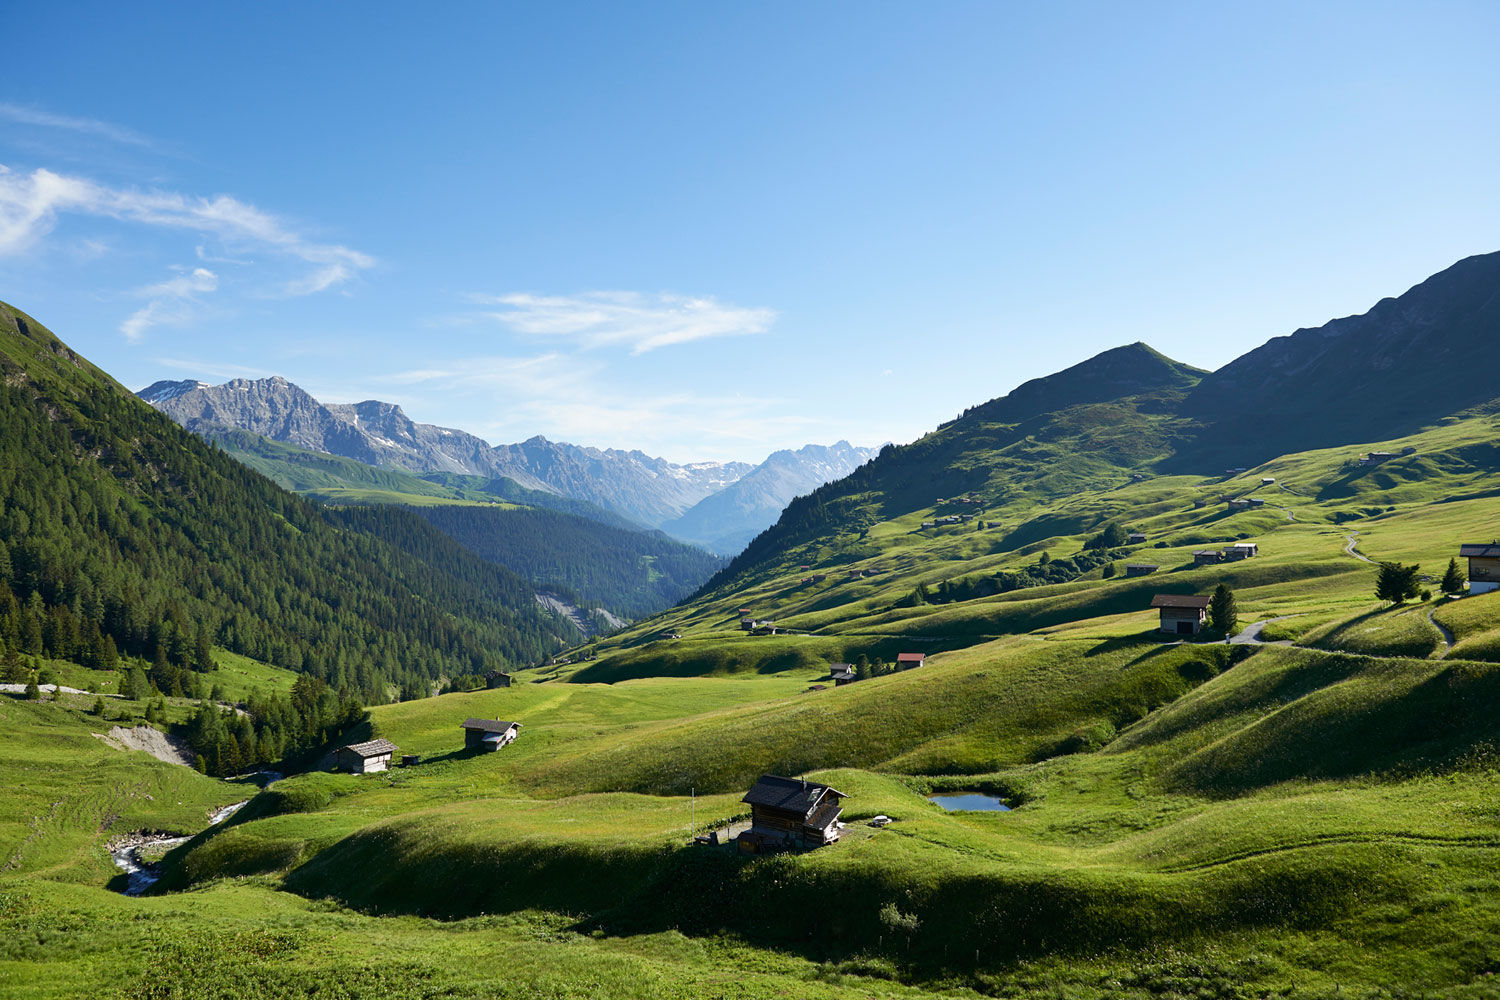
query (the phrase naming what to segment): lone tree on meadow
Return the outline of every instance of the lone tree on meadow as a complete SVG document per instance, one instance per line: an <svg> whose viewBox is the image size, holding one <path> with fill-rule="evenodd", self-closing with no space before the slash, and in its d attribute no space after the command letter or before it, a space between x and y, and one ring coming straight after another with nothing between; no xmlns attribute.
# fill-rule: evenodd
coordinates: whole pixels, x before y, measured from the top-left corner
<svg viewBox="0 0 1500 1000"><path fill-rule="evenodd" d="M1418 574L1421 566L1414 564L1409 566L1395 562L1381 562L1374 594L1378 599L1396 604L1400 604L1418 597L1420 590Z"/></svg>
<svg viewBox="0 0 1500 1000"><path fill-rule="evenodd" d="M1451 558L1440 584L1440 591L1445 594L1458 594L1464 591L1466 582L1463 574L1459 567L1456 558Z"/></svg>
<svg viewBox="0 0 1500 1000"><path fill-rule="evenodd" d="M1237 604L1233 592L1226 584L1220 583L1215 589L1210 599L1207 611L1208 622L1211 627L1227 636L1237 630L1238 620Z"/></svg>
<svg viewBox="0 0 1500 1000"><path fill-rule="evenodd" d="M1128 531L1117 522L1109 522L1101 532L1087 540L1085 544L1085 549L1107 549L1123 546L1128 543Z"/></svg>

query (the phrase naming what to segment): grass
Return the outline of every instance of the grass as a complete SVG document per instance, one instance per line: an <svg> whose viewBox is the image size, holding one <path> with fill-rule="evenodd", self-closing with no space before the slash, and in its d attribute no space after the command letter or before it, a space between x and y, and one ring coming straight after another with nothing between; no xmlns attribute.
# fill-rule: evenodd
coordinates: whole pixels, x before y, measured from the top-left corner
<svg viewBox="0 0 1500 1000"><path fill-rule="evenodd" d="M1493 533L1492 417L1475 417L1381 446L1418 453L1374 469L1349 463L1358 447L1288 456L1237 477L1155 477L1138 483L1091 460L1055 472L1067 495L1028 490L987 497L986 529L920 530L951 503L888 511L871 498L862 528L810 542L721 591L602 642L599 660L523 673L514 687L378 707L370 728L423 762L381 775L301 774L273 786L223 826L205 830L208 809L245 796L241 788L104 746L82 699L0 703L0 850L15 861L0 873L0 992L21 997L110 996L897 997L942 994L1032 997L1494 996L1500 971L1500 665L1500 595L1394 608L1373 604L1374 569L1345 550L1441 570L1461 539ZM742 791L763 771L811 775L848 793L842 842L806 855L753 859L687 845L691 835L743 815ZM1160 563L1153 577L1079 580L952 604L894 608L917 583L1008 571L1072 553L1108 518L1149 535L1116 560ZM1164 642L1146 605L1154 592L1208 593L1221 580L1236 589L1242 623L1278 618L1262 635L1292 648ZM130 828L198 833L167 857L167 892L135 901L112 894L104 841ZM829 661L917 648L932 654L920 669L820 691ZM521 739L497 754L465 754L458 723L470 715L522 722ZM935 789L985 788L1018 803L1009 813L945 813L924 796ZM281 688L291 675L221 657L226 695ZM1194 548L1253 537L1260 557L1194 569ZM740 606L803 634L747 638L737 630ZM1266 495L1269 507L1230 515L1219 496ZM1019 440L1006 445L1008 469L1050 451ZM878 812L896 819L883 831L861 823ZM1447 650L1428 612L1459 640ZM683 640L651 641L665 627Z"/></svg>

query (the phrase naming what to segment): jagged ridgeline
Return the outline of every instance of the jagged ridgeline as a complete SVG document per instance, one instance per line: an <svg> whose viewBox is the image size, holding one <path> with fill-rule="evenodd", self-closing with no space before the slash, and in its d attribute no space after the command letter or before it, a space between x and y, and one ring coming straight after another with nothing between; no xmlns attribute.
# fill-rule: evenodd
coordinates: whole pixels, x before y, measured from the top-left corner
<svg viewBox="0 0 1500 1000"><path fill-rule="evenodd" d="M104 667L122 653L184 669L207 669L213 644L317 677L380 702L386 685L539 660L559 645L552 626L538 611L531 588L515 574L477 558L409 511L387 508L324 510L286 492L153 410L23 313L0 305L0 644Z"/></svg>

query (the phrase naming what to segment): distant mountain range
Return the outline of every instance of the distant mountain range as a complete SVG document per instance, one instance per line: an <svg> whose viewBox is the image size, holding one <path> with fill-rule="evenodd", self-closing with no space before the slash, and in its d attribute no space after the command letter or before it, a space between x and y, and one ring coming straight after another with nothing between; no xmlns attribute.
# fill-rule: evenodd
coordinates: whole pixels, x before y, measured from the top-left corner
<svg viewBox="0 0 1500 1000"><path fill-rule="evenodd" d="M772 522L791 498L847 474L874 454L844 442L775 453L758 467L741 462L676 464L637 451L605 450L549 441L539 435L518 444L493 446L468 432L413 422L397 405L374 400L351 404L325 404L280 376L257 380L235 379L217 386L197 381L158 381L137 394L190 431L213 438L228 430L242 430L305 449L353 459L368 465L409 471L509 479L523 488L588 502L644 527L659 527L674 537L730 555Z"/></svg>
<svg viewBox="0 0 1500 1000"><path fill-rule="evenodd" d="M830 446L808 445L800 449L778 451L736 481L700 501L677 518L662 524L662 530L677 538L698 544L718 554L732 555L742 550L758 533L771 526L791 500L829 482L843 478L876 455L876 449L854 447L844 440Z"/></svg>

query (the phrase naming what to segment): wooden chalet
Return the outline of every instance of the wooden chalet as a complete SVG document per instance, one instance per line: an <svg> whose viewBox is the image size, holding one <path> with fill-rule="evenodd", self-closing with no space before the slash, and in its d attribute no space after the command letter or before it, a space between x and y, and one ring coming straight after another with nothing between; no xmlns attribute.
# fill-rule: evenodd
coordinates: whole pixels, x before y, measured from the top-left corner
<svg viewBox="0 0 1500 1000"><path fill-rule="evenodd" d="M923 666L927 654L907 652L908 653L899 653L896 658L897 669L900 670Z"/></svg>
<svg viewBox="0 0 1500 1000"><path fill-rule="evenodd" d="M1223 558L1223 553L1218 550L1198 550L1193 553L1194 566L1199 566L1219 563Z"/></svg>
<svg viewBox="0 0 1500 1000"><path fill-rule="evenodd" d="M1152 599L1151 607L1160 610L1160 631L1165 634L1178 635L1196 635L1206 623L1206 610L1211 599L1206 596L1159 594Z"/></svg>
<svg viewBox="0 0 1500 1000"><path fill-rule="evenodd" d="M512 675L503 671L493 670L485 674L486 687L489 689L506 688L511 687L512 681Z"/></svg>
<svg viewBox="0 0 1500 1000"><path fill-rule="evenodd" d="M470 718L462 724L465 734L465 749L489 752L497 751L515 740L519 734L520 723L486 719Z"/></svg>
<svg viewBox="0 0 1500 1000"><path fill-rule="evenodd" d="M1500 541L1487 544L1462 544L1460 550L1460 556L1468 559L1468 588L1470 594L1478 594L1493 591L1500 587Z"/></svg>
<svg viewBox="0 0 1500 1000"><path fill-rule="evenodd" d="M1258 556L1258 543L1241 542L1224 549L1221 556L1227 561L1237 561Z"/></svg>
<svg viewBox="0 0 1500 1000"><path fill-rule="evenodd" d="M751 853L820 847L839 840L840 800L848 796L828 785L801 779L763 775L741 801L751 806L751 828L739 835L739 850Z"/></svg>
<svg viewBox="0 0 1500 1000"><path fill-rule="evenodd" d="M1128 577L1136 577L1154 574L1158 571L1159 566L1155 564L1149 564L1131 563L1125 565L1125 575Z"/></svg>
<svg viewBox="0 0 1500 1000"><path fill-rule="evenodd" d="M342 746L335 751L335 762L338 769L352 773L370 773L388 770L392 757L400 750L396 745L385 739L377 739L370 741Z"/></svg>
<svg viewBox="0 0 1500 1000"><path fill-rule="evenodd" d="M830 677L837 687L852 683L856 680L855 670L852 665L845 663L833 663L830 667Z"/></svg>
<svg viewBox="0 0 1500 1000"><path fill-rule="evenodd" d="M1148 539L1145 533L1136 532L1128 534L1128 544L1144 544Z"/></svg>

